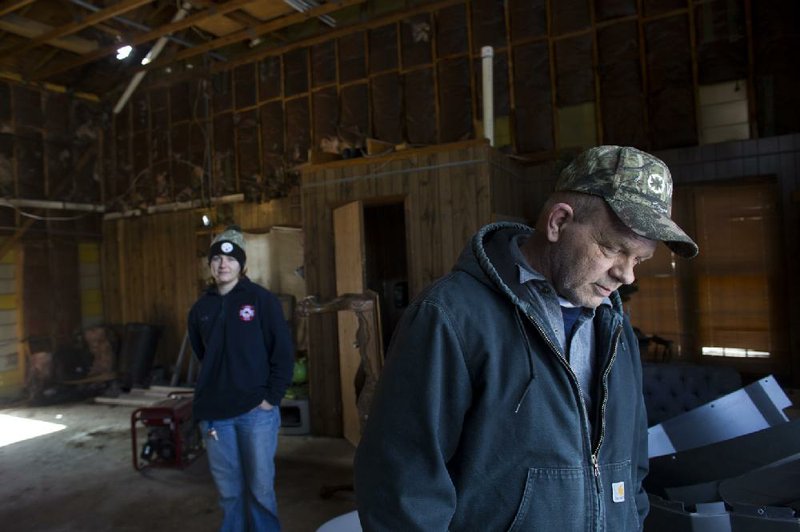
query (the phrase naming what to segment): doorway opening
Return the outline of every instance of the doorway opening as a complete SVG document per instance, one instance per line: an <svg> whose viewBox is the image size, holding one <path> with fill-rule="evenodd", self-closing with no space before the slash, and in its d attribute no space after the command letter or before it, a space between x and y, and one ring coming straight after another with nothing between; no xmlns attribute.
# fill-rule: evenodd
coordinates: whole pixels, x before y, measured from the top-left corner
<svg viewBox="0 0 800 532"><path fill-rule="evenodd" d="M364 206L365 274L367 288L379 294L384 353L388 348L389 342L402 314L409 302L408 275L406 242L405 211L403 201L391 202Z"/></svg>

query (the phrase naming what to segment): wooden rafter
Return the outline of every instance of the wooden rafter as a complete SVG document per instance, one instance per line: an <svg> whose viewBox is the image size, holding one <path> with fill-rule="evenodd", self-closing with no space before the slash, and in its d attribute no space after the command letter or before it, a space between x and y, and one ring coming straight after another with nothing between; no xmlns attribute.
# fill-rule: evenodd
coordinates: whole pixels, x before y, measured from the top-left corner
<svg viewBox="0 0 800 532"><path fill-rule="evenodd" d="M163 19L171 17L175 10L175 6L181 7L183 3L181 0L173 3L167 2L159 2L152 11L148 12L144 20L139 21L150 26L157 26ZM210 6L202 6L193 1L188 3L199 10Z"/></svg>
<svg viewBox="0 0 800 532"><path fill-rule="evenodd" d="M174 73L170 78L170 84L193 79L198 79L210 74L214 74L232 69L241 65L261 60L269 56L279 55L297 48L312 46L333 39L337 39L347 34L375 28L411 17L421 13L432 12L456 5L468 4L470 0L438 0L433 3L421 5L417 7L406 10L401 13L392 13L364 22L340 27L334 30L327 31L322 34L309 37L278 46L262 47L237 56L224 63L220 62L213 63L208 66L197 67L189 72ZM285 40L284 36L278 36L274 33L269 37Z"/></svg>
<svg viewBox="0 0 800 532"><path fill-rule="evenodd" d="M355 5L363 4L367 0L338 0L321 5L302 13L296 13L272 20L251 28L247 28L232 34L214 40L204 44L179 52L172 57L153 62L142 69L147 70L166 66L174 62L190 58L232 44L249 39L296 24L304 22L310 18L314 18Z"/></svg>
<svg viewBox="0 0 800 532"><path fill-rule="evenodd" d="M39 69L43 67L52 60L60 53L59 49L54 47L49 49L49 51L31 65L29 69L30 72L34 72ZM28 67L26 64L26 70Z"/></svg>
<svg viewBox="0 0 800 532"><path fill-rule="evenodd" d="M18 10L28 5L32 4L36 0L10 0L0 5L0 17Z"/></svg>
<svg viewBox="0 0 800 532"><path fill-rule="evenodd" d="M244 11L240 11L238 12L231 12L227 17L247 27L253 27L264 21L262 21Z"/></svg>
<svg viewBox="0 0 800 532"><path fill-rule="evenodd" d="M337 39L348 34L359 31L371 29L412 17L418 14L431 12L460 4L468 4L470 0L439 0L433 3L421 5L415 8L406 10L401 13L395 13L372 19L368 21L343 27L310 37L279 46L263 49L258 49L238 56L224 64L216 63L211 65L208 69L202 70L195 69L195 75L202 75L206 70L212 74L262 59L268 56L278 55L297 48L311 46L333 39Z"/></svg>
<svg viewBox="0 0 800 532"><path fill-rule="evenodd" d="M35 87L42 91L46 91L58 94L70 93L77 98L96 103L101 101L100 97L95 94L86 92L77 92L64 86L45 82L30 82L19 73L0 70L0 80L5 80L17 83L23 83L30 87Z"/></svg>
<svg viewBox="0 0 800 532"><path fill-rule="evenodd" d="M0 18L0 30L6 31L13 34L28 38L35 38L44 33L50 31L52 27L37 21L12 13ZM52 46L76 53L90 53L98 48L97 42L86 39L74 35L61 38L53 39L51 43Z"/></svg>
<svg viewBox="0 0 800 532"><path fill-rule="evenodd" d="M226 17L242 25L249 28L257 25L264 21L253 16L242 10L229 13ZM215 5L211 0L192 0L194 5L199 8L209 8Z"/></svg>
<svg viewBox="0 0 800 532"><path fill-rule="evenodd" d="M12 54L16 54L23 53L38 46L59 38L76 33L84 29L152 2L154 0L124 0L112 6L101 10L81 19L52 29L22 44L10 47L0 51L0 58L6 57Z"/></svg>
<svg viewBox="0 0 800 532"><path fill-rule="evenodd" d="M95 25L94 29L102 32L115 38L121 34L125 34L118 28L116 28L111 25L107 24L100 23Z"/></svg>
<svg viewBox="0 0 800 532"><path fill-rule="evenodd" d="M156 29L127 39L126 43L133 46L145 43L187 28L205 19L231 12L255 0L231 0L224 4L216 4L210 8L189 16L179 21L163 25ZM33 76L32 80L42 80L73 69L84 64L95 61L116 52L118 45L112 45L63 63Z"/></svg>

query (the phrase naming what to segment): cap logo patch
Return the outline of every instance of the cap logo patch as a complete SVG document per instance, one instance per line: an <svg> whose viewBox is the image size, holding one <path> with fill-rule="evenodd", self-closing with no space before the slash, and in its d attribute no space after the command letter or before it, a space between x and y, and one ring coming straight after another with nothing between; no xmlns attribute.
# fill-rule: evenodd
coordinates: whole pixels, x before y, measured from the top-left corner
<svg viewBox="0 0 800 532"><path fill-rule="evenodd" d="M239 310L239 317L241 321L249 322L253 320L255 316L255 311L253 305L242 305Z"/></svg>
<svg viewBox="0 0 800 532"><path fill-rule="evenodd" d="M220 247L221 251L225 253L229 253L233 251L233 244L229 242L223 242Z"/></svg>
<svg viewBox="0 0 800 532"><path fill-rule="evenodd" d="M650 174L648 178L648 188L656 194L661 194L664 190L664 181L663 177L657 174Z"/></svg>

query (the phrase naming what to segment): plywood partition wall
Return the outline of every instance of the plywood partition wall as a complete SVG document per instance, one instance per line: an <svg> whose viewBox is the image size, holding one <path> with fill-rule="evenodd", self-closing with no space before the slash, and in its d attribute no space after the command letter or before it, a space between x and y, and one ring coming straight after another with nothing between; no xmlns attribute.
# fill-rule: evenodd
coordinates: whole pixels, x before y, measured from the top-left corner
<svg viewBox="0 0 800 532"><path fill-rule="evenodd" d="M168 367L175 362L183 335L186 329L186 316L191 305L198 297L202 288L202 279L198 278L197 258L206 255L213 232L219 232L229 223L238 223L246 232L264 232L276 225L300 226L299 196L294 194L290 197L259 204L243 203L212 208L205 210L218 225L212 229L204 229L200 222L201 210L188 210L145 216L108 220L103 223L103 238L102 259L104 304L107 322L115 324L142 322L158 325L162 331L156 356L156 363Z"/></svg>
<svg viewBox="0 0 800 532"><path fill-rule="evenodd" d="M103 224L104 293L107 303L107 321L118 324L140 322L159 326L161 331L155 363L167 365L177 357L178 346L185 330L186 311L197 296L195 234L197 226L190 211L108 221Z"/></svg>
<svg viewBox="0 0 800 532"><path fill-rule="evenodd" d="M483 141L471 141L430 148L397 152L385 157L358 159L304 167L302 171L301 184L304 229L306 237L305 268L307 292L323 301L336 297L335 244L332 214L333 208L360 199L365 206L402 202L405 209L405 242L397 242L396 246L407 246L409 294L412 298L432 281L449 271L466 243L480 226L493 220L500 208L504 217L527 218L524 201L508 199L530 193L534 189L524 169L496 152ZM339 436L342 430L341 419L337 322L335 316L318 315L309 319L309 364L312 431L316 434ZM500 200L499 195L509 196Z"/></svg>

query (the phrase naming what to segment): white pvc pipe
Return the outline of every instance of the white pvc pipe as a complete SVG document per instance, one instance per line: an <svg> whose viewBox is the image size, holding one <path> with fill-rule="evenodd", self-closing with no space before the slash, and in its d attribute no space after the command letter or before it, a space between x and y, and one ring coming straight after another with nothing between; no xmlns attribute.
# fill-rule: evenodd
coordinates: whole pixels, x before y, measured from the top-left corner
<svg viewBox="0 0 800 532"><path fill-rule="evenodd" d="M494 147L494 120L493 97L493 48L490 46L485 46L481 48L482 69L482 99L483 119L484 137L489 140L490 145Z"/></svg>
<svg viewBox="0 0 800 532"><path fill-rule="evenodd" d="M145 75L147 71L143 70L136 73L129 83L113 110L113 114L119 114L126 104L131 95L138 86ZM169 36L161 36L145 57L148 63L155 60L161 52L166 44ZM176 13L170 23L181 21L188 13L190 6L188 3L184 3Z"/></svg>

